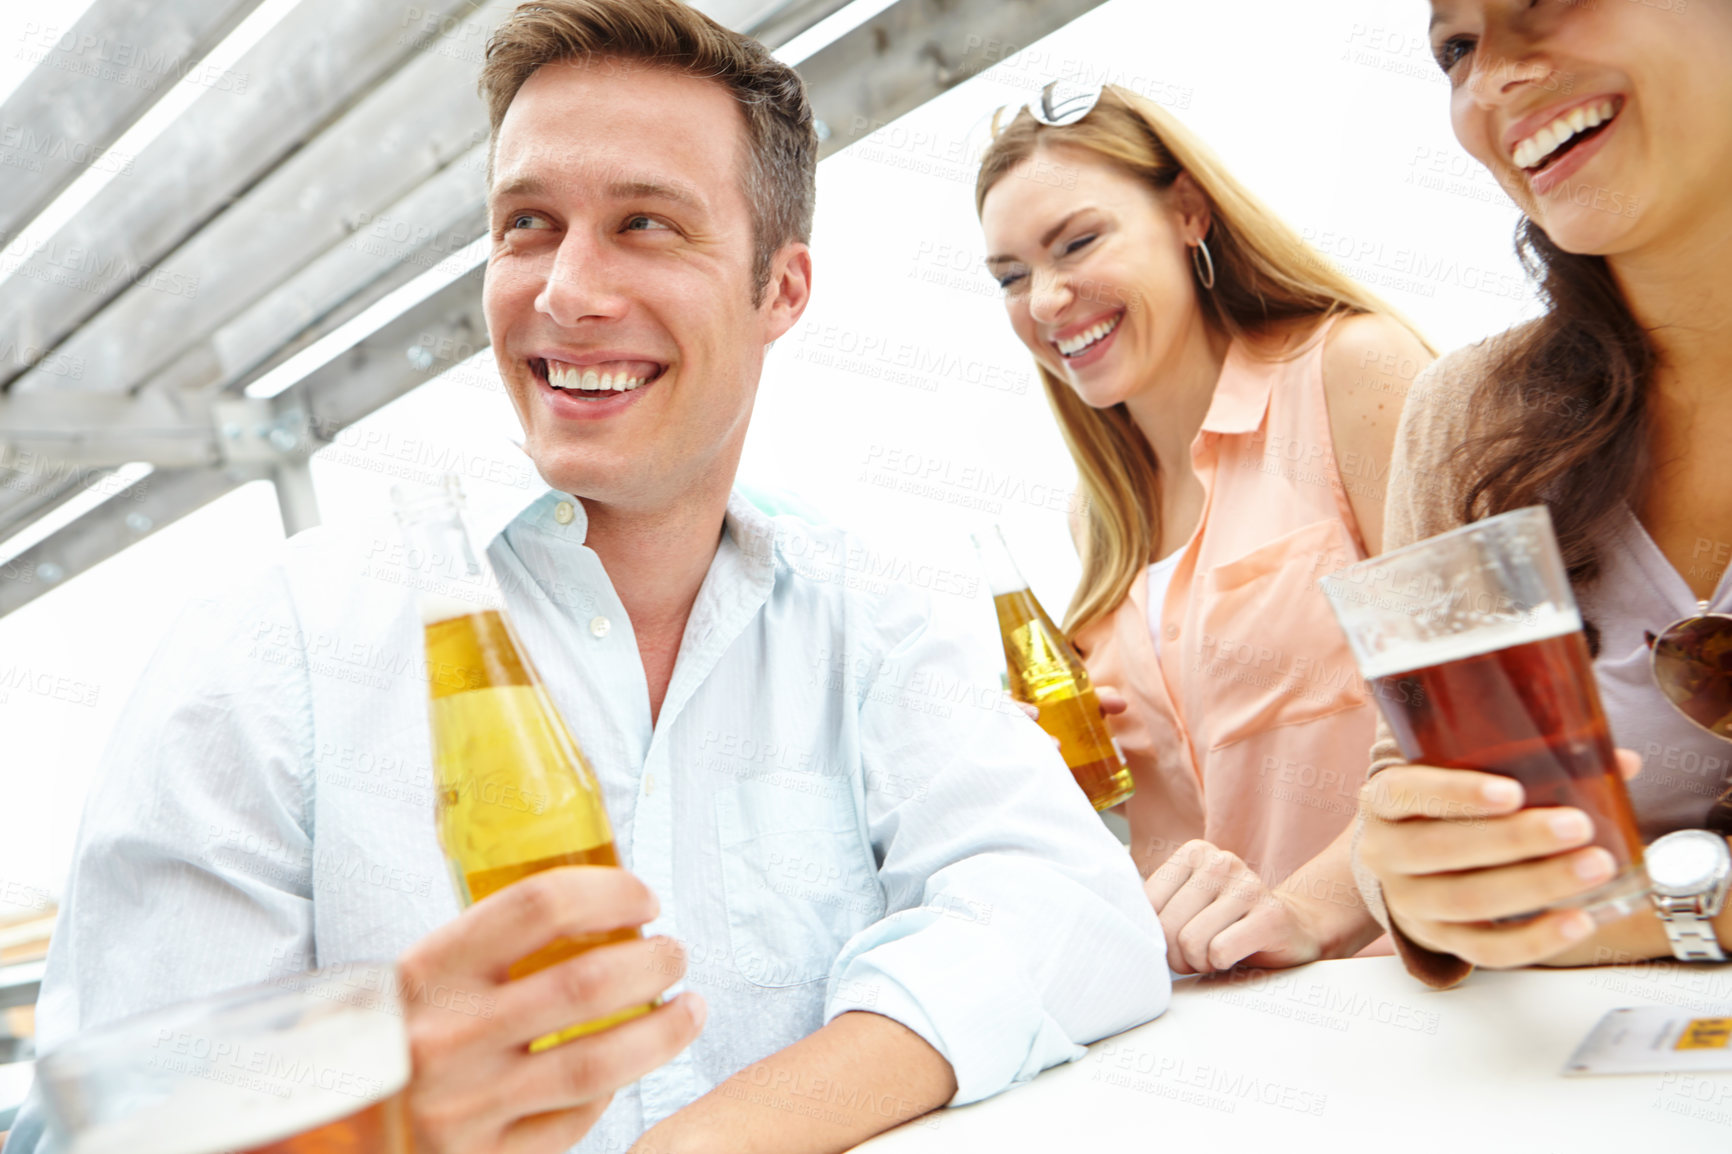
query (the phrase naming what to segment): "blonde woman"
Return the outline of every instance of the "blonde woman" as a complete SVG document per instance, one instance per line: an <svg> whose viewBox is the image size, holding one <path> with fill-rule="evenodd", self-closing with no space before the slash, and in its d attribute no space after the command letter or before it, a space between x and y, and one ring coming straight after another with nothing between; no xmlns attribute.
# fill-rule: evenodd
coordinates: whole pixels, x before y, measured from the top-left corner
<svg viewBox="0 0 1732 1154"><path fill-rule="evenodd" d="M1380 548L1384 478L1406 384L1433 354L1405 323L1303 243L1158 105L1113 85L1063 100L1053 84L1000 127L981 161L976 204L1012 328L1032 353L1078 470L1087 510L1077 528L1083 573L1065 621L1097 684L1137 786L1126 806L1134 856L1167 936L1169 965L1178 973L1292 965L1365 951L1381 934L1353 885L1347 833L1367 766L1376 713L1315 579Z"/></svg>

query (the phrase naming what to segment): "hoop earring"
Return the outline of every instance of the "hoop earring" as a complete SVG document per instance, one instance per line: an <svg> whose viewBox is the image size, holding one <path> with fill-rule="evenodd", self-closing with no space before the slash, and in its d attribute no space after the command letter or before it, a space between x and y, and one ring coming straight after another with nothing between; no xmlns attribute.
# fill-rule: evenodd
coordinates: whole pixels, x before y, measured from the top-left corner
<svg viewBox="0 0 1732 1154"><path fill-rule="evenodd" d="M1199 282L1205 290L1212 290L1215 284L1215 270L1210 252L1205 240L1199 239L1192 251L1194 270Z"/></svg>

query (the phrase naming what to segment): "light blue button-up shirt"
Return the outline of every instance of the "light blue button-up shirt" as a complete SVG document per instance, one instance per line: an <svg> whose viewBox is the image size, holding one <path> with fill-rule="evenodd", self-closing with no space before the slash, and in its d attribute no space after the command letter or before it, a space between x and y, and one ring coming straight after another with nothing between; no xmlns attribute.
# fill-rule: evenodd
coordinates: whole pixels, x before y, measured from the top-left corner
<svg viewBox="0 0 1732 1154"><path fill-rule="evenodd" d="M633 627L586 534L582 503L550 492L513 515L488 550L522 640L601 780L622 861L658 894L662 914L647 929L688 943L688 983L711 1007L703 1036L679 1057L620 1094L578 1150L615 1152L734 1073L851 1010L877 1011L913 1029L953 1064L959 1105L991 1095L1163 1011L1170 993L1162 936L1128 855L1097 819L1045 735L983 678L967 642L936 625L925 595L905 584L862 582L862 544L839 529L764 514L736 494L717 553L692 609L662 709L654 724ZM300 535L238 596L190 605L145 673L119 724L86 810L39 1007L39 1043L45 1052L84 1027L293 969L395 956L459 911L436 838L417 581L391 527L374 533L316 530ZM38 1130L28 1105L9 1154Z"/></svg>

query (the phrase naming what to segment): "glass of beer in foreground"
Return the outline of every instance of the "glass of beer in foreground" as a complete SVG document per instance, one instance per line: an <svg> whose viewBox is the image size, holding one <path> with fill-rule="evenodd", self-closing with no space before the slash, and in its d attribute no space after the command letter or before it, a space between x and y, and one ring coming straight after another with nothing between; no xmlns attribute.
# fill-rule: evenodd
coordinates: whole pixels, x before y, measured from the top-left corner
<svg viewBox="0 0 1732 1154"><path fill-rule="evenodd" d="M1582 626L1546 508L1535 506L1495 516L1348 567L1320 581L1404 756L1414 763L1503 774L1523 785L1526 807L1573 807L1586 812L1594 826L1593 843L1611 852L1618 868L1611 881L1558 907L1584 907L1603 920L1633 912L1648 890L1641 841L1599 697Z"/></svg>
<svg viewBox="0 0 1732 1154"><path fill-rule="evenodd" d="M70 1154L410 1154L411 1140L405 1093L411 1071L407 1037L395 972L391 965L366 963L292 975L157 1011L86 1032L40 1059L35 1070L55 1150Z"/></svg>

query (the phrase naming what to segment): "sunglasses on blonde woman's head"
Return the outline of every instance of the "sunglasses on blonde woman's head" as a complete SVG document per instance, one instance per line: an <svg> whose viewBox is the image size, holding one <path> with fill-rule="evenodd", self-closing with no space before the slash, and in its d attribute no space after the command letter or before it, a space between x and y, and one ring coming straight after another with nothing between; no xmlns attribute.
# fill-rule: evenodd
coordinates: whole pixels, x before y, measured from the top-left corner
<svg viewBox="0 0 1732 1154"><path fill-rule="evenodd" d="M1700 602L1697 614L1672 623L1657 635L1647 632L1653 678L1660 691L1682 715L1700 729L1732 741L1732 615L1708 612L1707 601Z"/></svg>
<svg viewBox="0 0 1732 1154"><path fill-rule="evenodd" d="M1025 110L1040 124L1050 127L1062 127L1077 123L1095 108L1105 90L1105 84L1085 85L1079 82L1056 79L1045 84L1038 97L1022 105L1004 105L993 114L990 133L996 137Z"/></svg>

